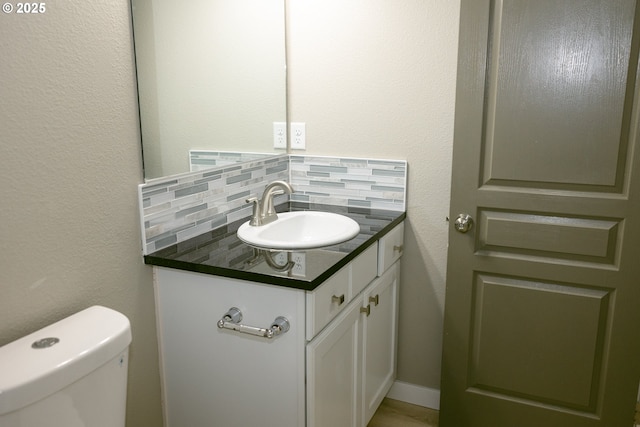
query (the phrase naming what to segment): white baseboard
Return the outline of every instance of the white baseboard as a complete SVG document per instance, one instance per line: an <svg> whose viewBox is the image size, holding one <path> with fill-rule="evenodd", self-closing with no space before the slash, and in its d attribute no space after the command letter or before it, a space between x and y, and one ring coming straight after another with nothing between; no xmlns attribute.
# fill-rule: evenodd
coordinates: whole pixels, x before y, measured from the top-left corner
<svg viewBox="0 0 640 427"><path fill-rule="evenodd" d="M412 384L399 381L395 381L386 397L437 410L439 410L440 402L440 390Z"/></svg>

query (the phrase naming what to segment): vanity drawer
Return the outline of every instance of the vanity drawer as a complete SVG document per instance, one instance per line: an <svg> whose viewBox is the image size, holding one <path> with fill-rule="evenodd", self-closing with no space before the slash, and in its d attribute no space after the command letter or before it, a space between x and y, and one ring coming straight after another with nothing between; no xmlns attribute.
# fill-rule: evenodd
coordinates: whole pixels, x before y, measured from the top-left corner
<svg viewBox="0 0 640 427"><path fill-rule="evenodd" d="M404 231L404 221L380 239L379 243L378 260L378 276L380 276L397 260L401 257L403 253Z"/></svg>
<svg viewBox="0 0 640 427"><path fill-rule="evenodd" d="M350 298L349 292L350 274L350 269L351 265L349 264L337 272L313 292L308 292L306 296L307 324L306 332L307 340L310 340L332 320L341 310L347 306Z"/></svg>
<svg viewBox="0 0 640 427"><path fill-rule="evenodd" d="M368 248L351 263L351 299L357 295L372 281L377 277L378 247L378 242L376 242Z"/></svg>

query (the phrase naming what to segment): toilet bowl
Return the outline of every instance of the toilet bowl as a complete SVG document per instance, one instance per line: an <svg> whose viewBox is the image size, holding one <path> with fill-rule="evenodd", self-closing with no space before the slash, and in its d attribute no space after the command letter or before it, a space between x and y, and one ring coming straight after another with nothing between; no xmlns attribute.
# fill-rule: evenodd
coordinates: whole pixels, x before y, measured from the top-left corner
<svg viewBox="0 0 640 427"><path fill-rule="evenodd" d="M129 345L131 341L130 321L123 314L101 306L93 306L6 345L0 348L0 427L123 427L125 423L126 393Z"/></svg>

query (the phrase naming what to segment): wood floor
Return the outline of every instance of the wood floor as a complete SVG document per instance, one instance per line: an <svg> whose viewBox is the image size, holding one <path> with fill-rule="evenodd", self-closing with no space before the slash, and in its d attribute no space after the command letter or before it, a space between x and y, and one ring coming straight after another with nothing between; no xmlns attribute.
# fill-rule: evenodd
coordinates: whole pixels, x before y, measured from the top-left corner
<svg viewBox="0 0 640 427"><path fill-rule="evenodd" d="M367 427L438 427L438 411L387 398L385 398Z"/></svg>

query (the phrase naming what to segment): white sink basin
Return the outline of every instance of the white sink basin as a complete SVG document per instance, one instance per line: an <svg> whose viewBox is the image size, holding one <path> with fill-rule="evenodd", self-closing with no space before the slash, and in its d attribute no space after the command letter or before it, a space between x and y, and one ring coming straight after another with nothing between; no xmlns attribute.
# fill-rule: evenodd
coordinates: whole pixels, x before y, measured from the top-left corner
<svg viewBox="0 0 640 427"><path fill-rule="evenodd" d="M292 212L279 213L276 221L260 226L250 226L248 221L240 226L237 233L239 239L253 246L268 249L290 250L301 249L310 249L337 244L348 240L356 236L361 231L358 223L352 219L339 214L319 211L298 211Z"/></svg>

